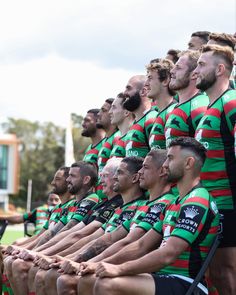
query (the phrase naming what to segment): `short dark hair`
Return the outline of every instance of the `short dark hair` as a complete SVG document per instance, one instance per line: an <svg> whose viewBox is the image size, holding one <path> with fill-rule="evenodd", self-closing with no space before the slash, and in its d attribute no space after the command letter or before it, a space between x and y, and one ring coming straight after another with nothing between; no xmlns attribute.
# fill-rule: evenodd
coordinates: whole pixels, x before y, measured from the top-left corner
<svg viewBox="0 0 236 295"><path fill-rule="evenodd" d="M63 176L66 178L68 178L69 174L70 167L63 166L61 167L57 170L63 171Z"/></svg>
<svg viewBox="0 0 236 295"><path fill-rule="evenodd" d="M210 33L209 31L195 31L197 32L193 32L191 36L192 37L197 37L201 38L206 44L208 42Z"/></svg>
<svg viewBox="0 0 236 295"><path fill-rule="evenodd" d="M167 53L167 55L171 55L173 58L173 62L176 63L177 62L179 58L179 53L182 51L175 49L169 49Z"/></svg>
<svg viewBox="0 0 236 295"><path fill-rule="evenodd" d="M130 173L133 174L138 173L138 172L142 167L143 161L144 159L140 157L130 156L131 157L127 157L123 158L121 162L125 163L126 165L127 163L127 168Z"/></svg>
<svg viewBox="0 0 236 295"><path fill-rule="evenodd" d="M169 148L175 146L179 146L182 148L180 149L185 149L193 153L196 157L198 161L197 161L200 167L204 164L206 157L206 153L207 151L205 147L199 142L195 139L191 137L179 137L172 140L169 145Z"/></svg>
<svg viewBox="0 0 236 295"><path fill-rule="evenodd" d="M157 169L161 168L162 164L163 165L167 158L167 151L164 149L152 149L146 156L146 157L148 156L152 157L152 159L155 164Z"/></svg>
<svg viewBox="0 0 236 295"><path fill-rule="evenodd" d="M105 100L105 102L110 104L111 106L112 102L113 104L114 98L109 98Z"/></svg>
<svg viewBox="0 0 236 295"><path fill-rule="evenodd" d="M95 119L97 119L99 111L101 110L97 108L93 108L95 109L91 109L86 112L88 113L92 113L94 115Z"/></svg>
<svg viewBox="0 0 236 295"><path fill-rule="evenodd" d="M153 58L155 59L150 60L149 64L153 63L157 63L162 59L158 58Z"/></svg>
<svg viewBox="0 0 236 295"><path fill-rule="evenodd" d="M126 98L124 94L124 92L123 94L122 92L118 94L117 97L117 98L121 98L122 99L121 103L123 106L124 101L125 103Z"/></svg>
<svg viewBox="0 0 236 295"><path fill-rule="evenodd" d="M78 167L76 168L80 168L80 173L82 177L89 176L91 177L89 184L91 187L95 185L97 181L98 178L97 171L96 167L92 164L88 162L83 161L79 161L74 163L71 165L71 168Z"/></svg>

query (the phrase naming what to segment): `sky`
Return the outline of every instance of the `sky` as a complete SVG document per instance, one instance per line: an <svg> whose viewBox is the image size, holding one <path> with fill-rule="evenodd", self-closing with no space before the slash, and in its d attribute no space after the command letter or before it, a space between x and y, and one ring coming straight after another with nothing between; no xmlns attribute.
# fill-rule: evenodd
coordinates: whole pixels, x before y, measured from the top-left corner
<svg viewBox="0 0 236 295"><path fill-rule="evenodd" d="M152 59L158 57L165 57L166 53L170 48L185 50L192 32L202 30L232 33L236 32L236 0L122 0L22 0L0 0L0 121L5 121L7 117L22 118L29 120L42 122L50 121L65 128L70 113L74 113L84 116L89 108L101 107L106 98L115 97L119 92L123 91L128 80L132 76L138 74L145 74L145 65Z"/></svg>

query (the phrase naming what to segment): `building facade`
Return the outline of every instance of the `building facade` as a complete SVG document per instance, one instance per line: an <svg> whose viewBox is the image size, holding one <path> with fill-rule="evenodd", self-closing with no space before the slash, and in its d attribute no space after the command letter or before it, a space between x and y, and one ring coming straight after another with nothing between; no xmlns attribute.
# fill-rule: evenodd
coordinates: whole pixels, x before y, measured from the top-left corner
<svg viewBox="0 0 236 295"><path fill-rule="evenodd" d="M0 134L0 207L5 210L8 210L8 206L9 194L17 194L19 187L19 150L18 152L19 141L14 134Z"/></svg>

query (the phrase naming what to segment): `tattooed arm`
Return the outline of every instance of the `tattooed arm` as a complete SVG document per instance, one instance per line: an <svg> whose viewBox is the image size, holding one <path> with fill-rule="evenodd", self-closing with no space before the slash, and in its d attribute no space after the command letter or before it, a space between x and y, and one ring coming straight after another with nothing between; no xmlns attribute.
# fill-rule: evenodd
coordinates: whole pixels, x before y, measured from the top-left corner
<svg viewBox="0 0 236 295"><path fill-rule="evenodd" d="M145 232L143 229L139 228L135 228L135 229L128 233L128 235L124 238L114 243L110 246L104 251L95 257L89 260L92 262L99 262L117 253L125 247L130 244L141 238L145 233Z"/></svg>
<svg viewBox="0 0 236 295"><path fill-rule="evenodd" d="M41 249L39 250L39 246L44 245L46 243L56 235L64 226L64 224L60 222L58 222L53 228L53 229L47 231L47 232L38 242L36 246L37 251L39 251L43 249ZM42 248L46 248L44 247L46 246L42 247Z"/></svg>
<svg viewBox="0 0 236 295"><path fill-rule="evenodd" d="M87 248L87 249L80 253L78 257L80 257L80 262L82 261L86 261L98 255L99 254L111 245L117 241L123 238L127 235L127 231L121 226L114 231L110 233L106 233L95 241L92 245Z"/></svg>

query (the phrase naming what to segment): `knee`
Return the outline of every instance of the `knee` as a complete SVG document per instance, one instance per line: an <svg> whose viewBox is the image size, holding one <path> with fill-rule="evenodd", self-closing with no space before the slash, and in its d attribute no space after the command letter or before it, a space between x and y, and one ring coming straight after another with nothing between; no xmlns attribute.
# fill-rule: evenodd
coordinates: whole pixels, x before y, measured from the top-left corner
<svg viewBox="0 0 236 295"><path fill-rule="evenodd" d="M40 285L44 284L45 272L46 271L40 270L39 269L35 275L35 280L34 278L35 286L37 287L42 286Z"/></svg>
<svg viewBox="0 0 236 295"><path fill-rule="evenodd" d="M83 276L78 279L77 288L77 292L79 295L83 295L92 294L92 292L95 280L97 279L95 278L94 280L94 275L85 275L87 276Z"/></svg>
<svg viewBox="0 0 236 295"><path fill-rule="evenodd" d="M116 284L115 279L111 278L99 278L98 280L97 278L94 288L96 291L96 295L107 295L114 294L114 290L116 290Z"/></svg>
<svg viewBox="0 0 236 295"><path fill-rule="evenodd" d="M11 268L12 262L12 257L11 256L7 256L3 261L4 267L5 270L9 270Z"/></svg>
<svg viewBox="0 0 236 295"><path fill-rule="evenodd" d="M34 281L36 275L39 270L39 268L35 266L32 266L29 271L28 276L28 280L30 281Z"/></svg>
<svg viewBox="0 0 236 295"><path fill-rule="evenodd" d="M26 280L28 275L28 272L29 268L26 262L20 259L18 259L14 261L12 265L12 272L13 280L22 281Z"/></svg>
<svg viewBox="0 0 236 295"><path fill-rule="evenodd" d="M5 267L8 269L9 267L11 270L12 265L15 260L12 256L9 256L7 257L3 260L4 266Z"/></svg>
<svg viewBox="0 0 236 295"><path fill-rule="evenodd" d="M69 295L70 294L76 294L77 290L77 281L75 277L76 276L66 275L61 275L57 280L57 291L59 295L61 294L65 294Z"/></svg>
<svg viewBox="0 0 236 295"><path fill-rule="evenodd" d="M12 269L14 269L14 272L18 272L20 273L24 272L28 269L25 261L20 259L15 259L17 260L13 261L12 265Z"/></svg>
<svg viewBox="0 0 236 295"><path fill-rule="evenodd" d="M58 275L57 269L51 269L46 272L47 275L45 277L45 284L46 288L48 285L49 289L53 284L55 287L57 279L59 277L59 273Z"/></svg>

